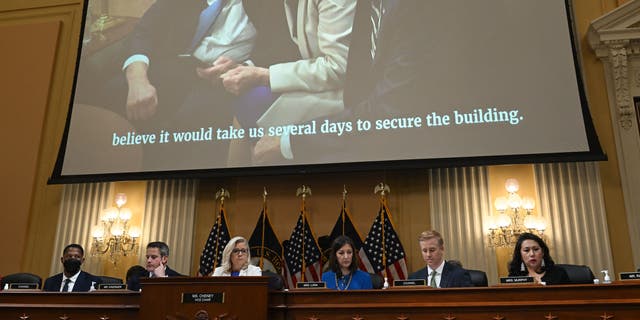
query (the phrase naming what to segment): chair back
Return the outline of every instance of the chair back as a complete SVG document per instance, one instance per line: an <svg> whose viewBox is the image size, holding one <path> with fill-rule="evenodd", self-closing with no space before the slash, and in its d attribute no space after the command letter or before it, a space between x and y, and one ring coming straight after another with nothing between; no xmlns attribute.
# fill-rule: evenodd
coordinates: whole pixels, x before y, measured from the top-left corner
<svg viewBox="0 0 640 320"><path fill-rule="evenodd" d="M372 283L372 288L375 289L382 289L384 284L384 280L379 274L373 273L369 273Z"/></svg>
<svg viewBox="0 0 640 320"><path fill-rule="evenodd" d="M472 283L474 287L487 287L488 285L488 280L487 276L485 272L480 270L466 269L465 269L469 274L470 275L471 283Z"/></svg>
<svg viewBox="0 0 640 320"><path fill-rule="evenodd" d="M262 272L262 276L266 276L269 277L268 284L268 289L271 290L276 290L278 291L283 289L284 287L284 281L281 275L278 274L272 271L267 270L263 270Z"/></svg>
<svg viewBox="0 0 640 320"><path fill-rule="evenodd" d="M555 264L555 266L564 269L569 276L569 280L571 284L592 284L595 277L594 276L591 270L588 266L584 265L562 264Z"/></svg>
<svg viewBox="0 0 640 320"><path fill-rule="evenodd" d="M123 280L122 279L108 276L99 276L100 279L102 284L123 284Z"/></svg>
<svg viewBox="0 0 640 320"><path fill-rule="evenodd" d="M37 275L30 273L13 273L15 274L10 274L3 277L1 281L1 285L0 288L4 288L5 284L18 283L36 283L39 290L42 286L42 278Z"/></svg>

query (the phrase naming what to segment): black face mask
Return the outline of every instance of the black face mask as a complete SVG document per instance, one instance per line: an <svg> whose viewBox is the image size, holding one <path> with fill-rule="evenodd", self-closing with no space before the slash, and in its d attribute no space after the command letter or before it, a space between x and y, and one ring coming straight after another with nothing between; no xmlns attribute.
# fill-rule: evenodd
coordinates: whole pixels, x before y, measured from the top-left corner
<svg viewBox="0 0 640 320"><path fill-rule="evenodd" d="M81 260L73 259L68 259L63 261L64 270L68 273L72 275L78 272L80 269L82 262Z"/></svg>

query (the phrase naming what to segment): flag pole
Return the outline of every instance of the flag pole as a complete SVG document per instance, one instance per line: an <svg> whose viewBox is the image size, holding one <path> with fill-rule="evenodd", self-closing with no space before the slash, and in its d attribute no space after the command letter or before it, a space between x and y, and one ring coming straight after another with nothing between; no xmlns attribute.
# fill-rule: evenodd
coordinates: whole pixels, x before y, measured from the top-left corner
<svg viewBox="0 0 640 320"><path fill-rule="evenodd" d="M267 192L266 187L262 187L264 188L263 193L263 217L261 235L261 241L259 266L261 270L264 270L264 247L265 249L264 242L265 232L267 216L267 203L266 201L268 193Z"/></svg>
<svg viewBox="0 0 640 320"><path fill-rule="evenodd" d="M347 194L346 185L343 185L342 199L343 199L342 205L343 207L341 211L342 229L342 235L345 235L345 223L346 203L346 196Z"/></svg>
<svg viewBox="0 0 640 320"><path fill-rule="evenodd" d="M216 194L216 200L220 200L220 210L218 210L217 218L215 223L215 227L216 227L218 231L218 235L221 227L221 215L224 209L224 203L225 197L231 197L227 189L221 188ZM219 236L215 239L214 262L214 268L218 266L217 265L218 261L217 262L218 253L220 249Z"/></svg>
<svg viewBox="0 0 640 320"><path fill-rule="evenodd" d="M390 187L382 182L374 188L374 193L380 193L381 210L380 211L381 230L382 248L382 260L384 269L385 279L388 278L388 269L386 251L385 223L385 213L386 193L390 192Z"/></svg>
<svg viewBox="0 0 640 320"><path fill-rule="evenodd" d="M297 189L296 196L302 196L301 206L302 205L301 212L302 210L302 236L301 234L302 242L302 251L301 257L302 261L301 266L301 278L302 282L305 282L306 265L305 264L305 242L306 220L306 207L305 203L307 195L311 195L311 191L310 187L303 185Z"/></svg>

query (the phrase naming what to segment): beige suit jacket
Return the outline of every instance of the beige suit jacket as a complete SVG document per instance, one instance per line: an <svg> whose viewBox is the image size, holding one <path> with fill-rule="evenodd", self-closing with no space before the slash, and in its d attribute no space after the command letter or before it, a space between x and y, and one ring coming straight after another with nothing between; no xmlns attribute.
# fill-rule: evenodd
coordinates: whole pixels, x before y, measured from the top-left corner
<svg viewBox="0 0 640 320"><path fill-rule="evenodd" d="M298 47L302 58L301 60L269 66L271 91L281 94L258 121L258 125L265 127L305 122L315 118L329 115L344 110L342 95L345 78L348 52L357 0L283 0L291 37Z"/></svg>

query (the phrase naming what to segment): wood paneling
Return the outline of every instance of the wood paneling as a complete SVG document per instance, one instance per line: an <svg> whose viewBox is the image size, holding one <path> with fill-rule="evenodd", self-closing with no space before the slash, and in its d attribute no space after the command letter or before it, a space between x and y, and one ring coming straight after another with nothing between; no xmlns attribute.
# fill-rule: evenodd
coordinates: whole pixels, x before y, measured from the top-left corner
<svg viewBox="0 0 640 320"><path fill-rule="evenodd" d="M383 290L366 290L345 292L328 290L274 292L270 294L270 319L275 320L285 319L292 320L314 319L349 320L356 319L379 320L397 319L402 320L453 319L468 320L521 320L542 319L573 320L596 319L637 320L640 309L639 284L628 283L607 285L523 286L504 286L480 288L457 288L441 289L419 288L403 288Z"/></svg>
<svg viewBox="0 0 640 320"><path fill-rule="evenodd" d="M0 2L0 25L4 28L15 28L17 39L7 42L11 37L2 36L3 49L0 55L0 61L18 67L10 73L0 72L0 83L2 88L3 110L8 110L10 114L19 110L19 117L4 117L2 127L11 130L11 135L2 134L11 138L25 148L23 156L16 161L9 161L11 152L17 155L20 150L8 147L3 139L3 150L12 150L3 154L3 166L11 172L13 179L2 179L2 190L15 190L19 195L2 202L6 204L15 203L16 207L5 208L6 215L24 215L24 222L12 225L3 220L4 229L12 229L2 233L2 242L11 248L2 248L13 257L0 262L1 272L29 271L47 277L49 270L49 262L53 253L53 239L55 234L61 191L60 186L48 186L46 182L52 171L65 123L74 71L82 8L80 0L48 0L20 1L8 0ZM8 95L8 91L20 100L11 100L10 107L6 101ZM19 48L17 57L10 56L9 47ZM30 131L23 134L17 128Z"/></svg>

